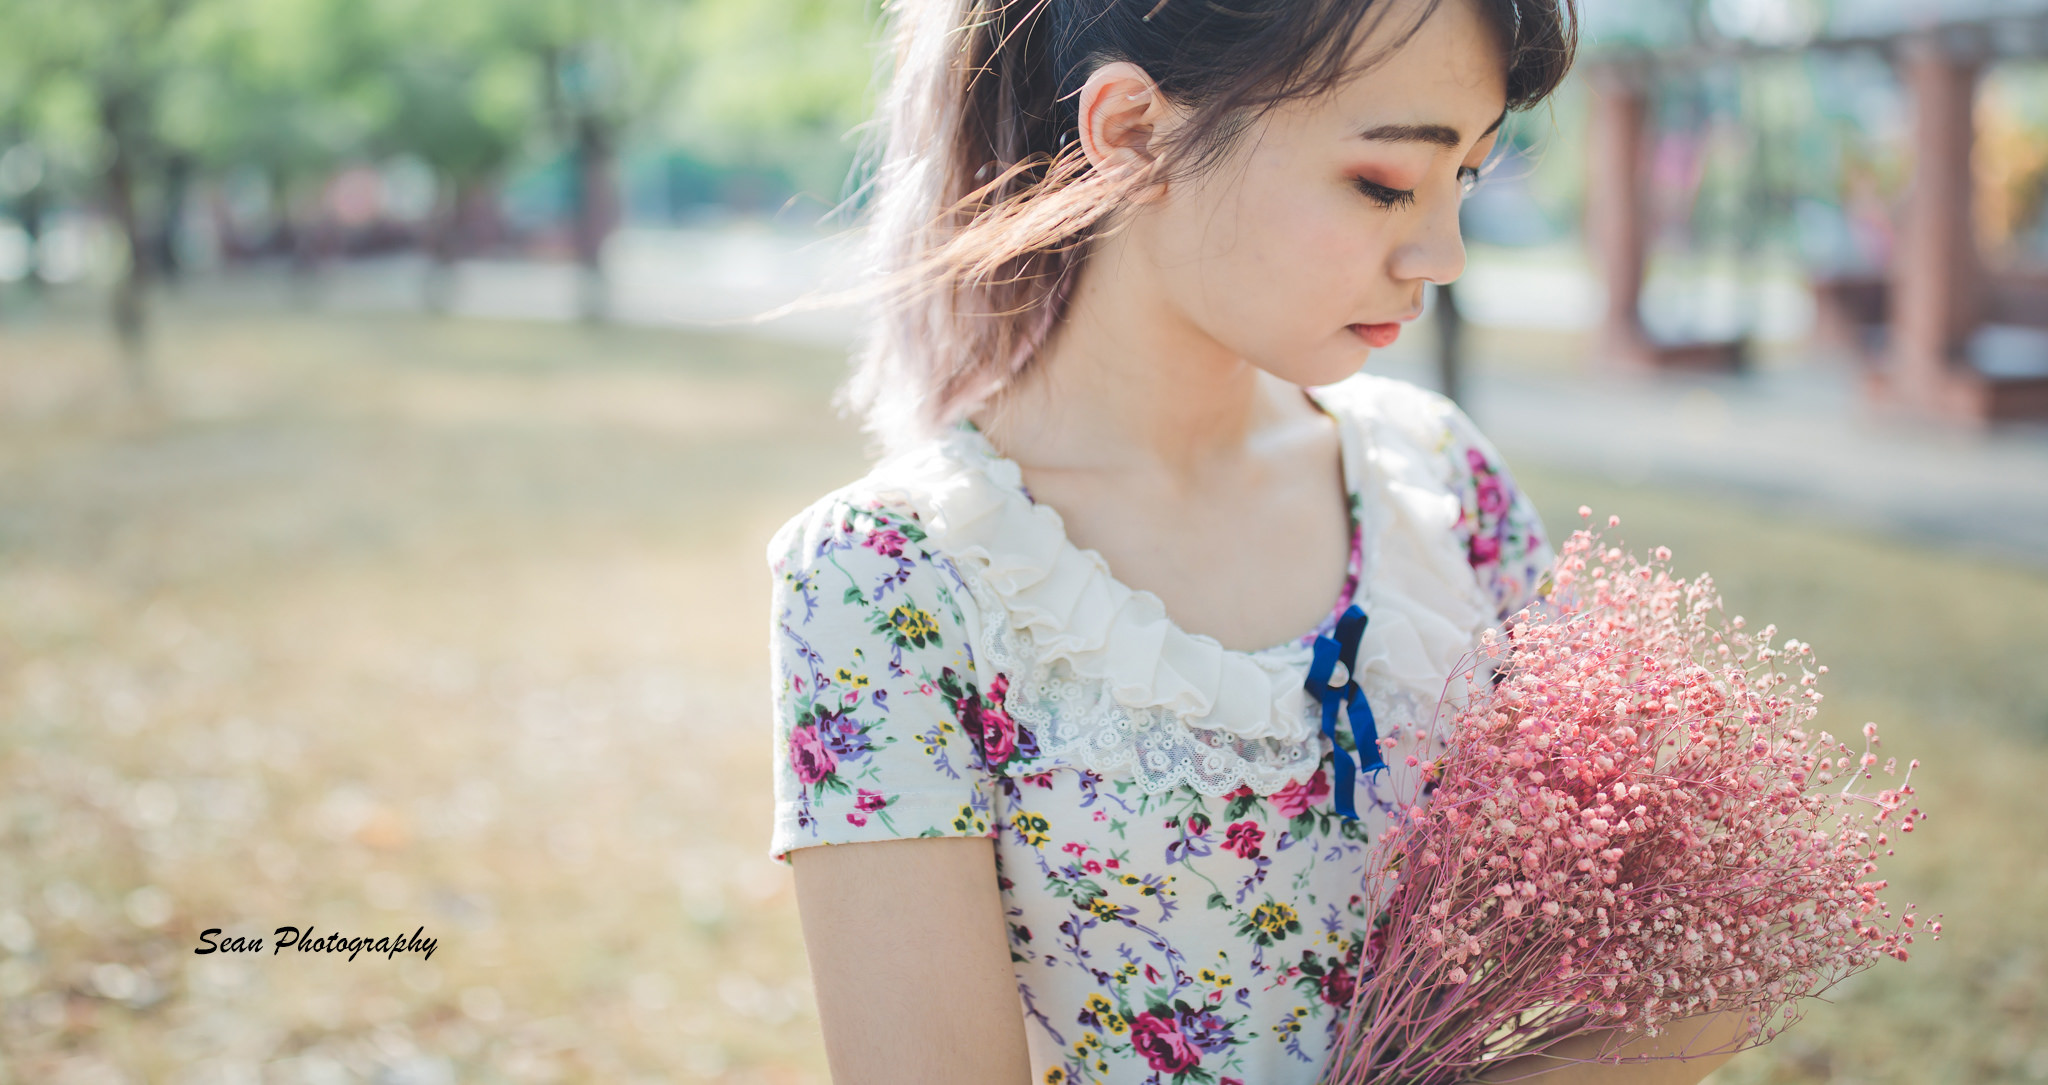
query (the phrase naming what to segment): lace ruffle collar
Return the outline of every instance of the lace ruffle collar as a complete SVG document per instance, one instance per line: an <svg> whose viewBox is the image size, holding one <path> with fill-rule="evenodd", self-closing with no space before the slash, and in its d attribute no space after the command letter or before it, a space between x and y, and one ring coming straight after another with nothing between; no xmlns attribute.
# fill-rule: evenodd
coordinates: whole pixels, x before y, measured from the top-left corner
<svg viewBox="0 0 2048 1085"><path fill-rule="evenodd" d="M1311 774L1320 760L1322 739L1303 684L1311 652L1302 644L1245 653L1178 627L1156 596L1117 581L1100 555L1072 544L1057 511L1028 499L1016 463L1000 455L978 431L966 427L896 457L888 473L918 511L930 544L954 559L969 578L984 634L984 662L1009 674L1012 712L1054 726L1063 715L1088 721L1040 738L1051 754L1068 747L1085 749L1090 767L1108 770L1130 763L1148 793L1185 783L1214 795L1245 783L1264 794ZM1425 403L1387 404L1395 382L1362 377L1316 392L1316 398L1339 422L1347 488L1357 495L1366 562L1355 597L1371 618L1359 655L1359 678L1376 704L1390 695L1430 706L1490 617L1454 533L1458 509L1429 420L1403 416Z"/></svg>

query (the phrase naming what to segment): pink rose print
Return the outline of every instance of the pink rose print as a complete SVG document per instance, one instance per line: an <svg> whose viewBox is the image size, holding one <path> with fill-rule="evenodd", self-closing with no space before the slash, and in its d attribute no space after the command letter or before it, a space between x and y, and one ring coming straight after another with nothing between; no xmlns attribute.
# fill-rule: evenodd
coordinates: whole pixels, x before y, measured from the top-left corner
<svg viewBox="0 0 2048 1085"><path fill-rule="evenodd" d="M856 801L856 806L859 811L866 812L873 812L881 810L888 805L888 799L884 795L863 788L858 790Z"/></svg>
<svg viewBox="0 0 2048 1085"><path fill-rule="evenodd" d="M1324 1001L1333 1006L1348 1006L1355 991L1357 978L1353 965L1333 964L1318 982L1318 992Z"/></svg>
<svg viewBox="0 0 2048 1085"><path fill-rule="evenodd" d="M1507 511L1506 491L1499 481L1497 476L1487 475L1479 479L1477 491L1478 503L1481 512L1489 516L1498 517Z"/></svg>
<svg viewBox="0 0 2048 1085"><path fill-rule="evenodd" d="M1133 1019L1130 1025L1134 1049L1145 1057L1148 1064L1154 1071L1167 1074L1182 1074L1199 1065L1200 1053L1182 1033L1176 1020L1149 1010Z"/></svg>
<svg viewBox="0 0 2048 1085"><path fill-rule="evenodd" d="M1232 824L1226 831L1226 837L1222 845L1224 850L1233 852L1243 859L1254 859L1260 854L1260 845L1264 837L1264 830L1253 821L1242 821Z"/></svg>
<svg viewBox="0 0 2048 1085"><path fill-rule="evenodd" d="M892 528L884 528L870 532L862 545L885 557L900 557L907 541L904 535Z"/></svg>
<svg viewBox="0 0 2048 1085"><path fill-rule="evenodd" d="M985 753L986 764L993 767L1006 762L1017 749L1017 726L1003 708L1008 682L1007 675L998 674L988 684L986 696L989 707L968 705L969 711L963 713L963 722L980 735Z"/></svg>
<svg viewBox="0 0 2048 1085"><path fill-rule="evenodd" d="M859 811L852 811L845 815L848 822L858 827L863 827L869 822L866 813Z"/></svg>
<svg viewBox="0 0 2048 1085"><path fill-rule="evenodd" d="M999 674L990 682L986 696L950 668L944 668L938 683L940 692L952 701L956 716L962 728L981 755L983 764L992 769L1001 767L1013 758L1027 759L1038 755L1035 737L1020 728L1004 709L1003 701L1008 685L1007 677Z"/></svg>
<svg viewBox="0 0 2048 1085"><path fill-rule="evenodd" d="M826 746L817 728L811 724L793 728L789 738L790 761L800 781L807 786L817 784L836 769L836 758Z"/></svg>
<svg viewBox="0 0 2048 1085"><path fill-rule="evenodd" d="M1330 789L1325 772L1319 768L1307 782L1292 782L1271 797L1273 804L1286 817L1290 819L1302 816L1330 795Z"/></svg>
<svg viewBox="0 0 2048 1085"><path fill-rule="evenodd" d="M1470 541L1468 557L1469 563L1475 567L1494 563L1498 561L1500 556L1500 540L1495 537L1475 534Z"/></svg>
<svg viewBox="0 0 2048 1085"><path fill-rule="evenodd" d="M1006 713L996 709L984 709L979 716L980 730L986 755L986 764L999 765L1007 761L1016 749L1016 725Z"/></svg>

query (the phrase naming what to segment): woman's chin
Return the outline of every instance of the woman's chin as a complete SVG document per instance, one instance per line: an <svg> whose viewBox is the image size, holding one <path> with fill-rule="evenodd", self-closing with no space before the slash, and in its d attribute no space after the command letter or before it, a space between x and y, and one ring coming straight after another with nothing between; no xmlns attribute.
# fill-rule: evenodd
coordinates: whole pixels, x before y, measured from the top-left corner
<svg viewBox="0 0 2048 1085"><path fill-rule="evenodd" d="M1341 349L1324 352L1296 367L1298 372L1288 376L1292 382L1303 386L1315 387L1338 383L1358 373L1368 364L1372 351L1354 340Z"/></svg>

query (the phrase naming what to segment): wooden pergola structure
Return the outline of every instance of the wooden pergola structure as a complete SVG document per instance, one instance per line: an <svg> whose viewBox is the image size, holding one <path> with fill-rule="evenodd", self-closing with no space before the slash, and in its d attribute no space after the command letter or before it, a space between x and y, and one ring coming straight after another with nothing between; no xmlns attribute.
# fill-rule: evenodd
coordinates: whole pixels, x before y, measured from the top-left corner
<svg viewBox="0 0 2048 1085"><path fill-rule="evenodd" d="M2048 374L1995 375L1970 364L1969 345L1982 326L1993 323L2048 328L2048 276L1991 275L1978 252L1972 211L1975 92L1985 67L1996 58L2048 56L2048 11L2033 15L1931 26L1886 36L1821 38L1800 48L1876 51L1890 59L1912 103L1910 187L1896 227L1897 242L1887 277L1865 283L1844 283L1817 290L1823 325L1883 325L1882 348L1867 367L1869 400L1885 408L1979 423L2048 416ZM1651 65L1724 63L1784 49L1729 46L1605 57L1589 63L1593 94L1586 232L1605 279L1605 310L1600 335L1601 355L1615 365L1649 369L1734 369L1741 364L1739 344L1718 342L1673 344L1654 342L1641 321L1640 301L1653 230L1646 161Z"/></svg>

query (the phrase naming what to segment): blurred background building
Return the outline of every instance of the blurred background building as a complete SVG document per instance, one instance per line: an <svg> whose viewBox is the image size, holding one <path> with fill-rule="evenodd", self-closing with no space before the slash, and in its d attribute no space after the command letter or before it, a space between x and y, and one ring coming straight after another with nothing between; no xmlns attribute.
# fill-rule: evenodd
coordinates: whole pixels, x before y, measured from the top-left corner
<svg viewBox="0 0 2048 1085"><path fill-rule="evenodd" d="M784 516L862 470L863 439L829 404L859 311L788 302L857 281L858 151L879 65L872 0L0 0L0 1082L824 1081L786 870L768 862L762 543ZM2048 249L2048 0L1585 0L1582 65L1551 104L1512 119L1487 178L1464 207L1469 270L1374 368L1451 392L1499 444L1558 531L1588 502L1717 576L1733 608L1768 616L1819 648L1844 733L1870 719L1928 764L1926 846L1901 856L1900 894L1951 917L1946 940L1856 983L1781 1042L1732 1062L1715 1083L2048 1081L2048 825L2038 798L2048 753ZM320 962L193 955L199 929L255 934L306 921L344 932L423 927L443 940L433 960Z"/></svg>

